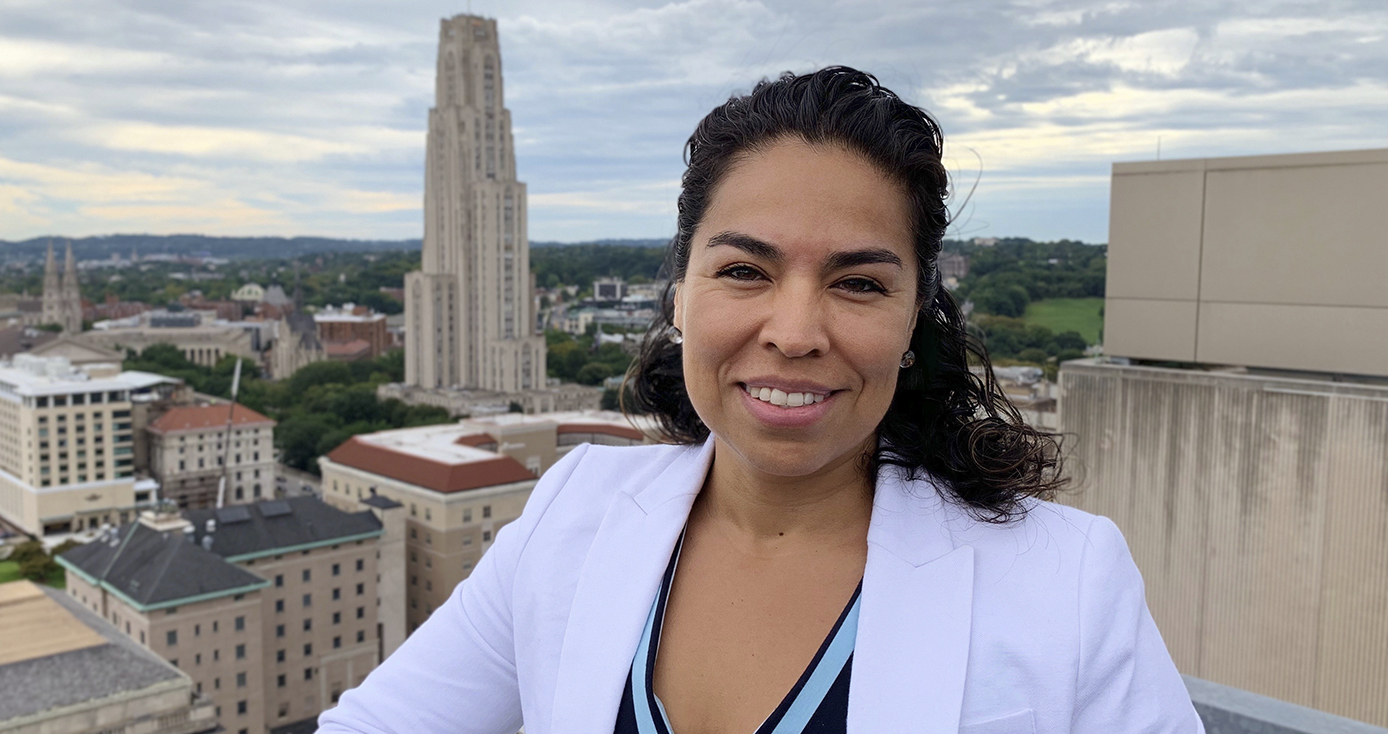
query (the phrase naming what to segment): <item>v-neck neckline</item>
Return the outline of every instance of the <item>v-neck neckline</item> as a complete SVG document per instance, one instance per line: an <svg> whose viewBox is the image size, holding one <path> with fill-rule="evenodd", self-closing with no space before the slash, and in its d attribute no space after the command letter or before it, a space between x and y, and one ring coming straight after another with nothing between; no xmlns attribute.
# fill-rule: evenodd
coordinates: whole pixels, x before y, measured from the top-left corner
<svg viewBox="0 0 1388 734"><path fill-rule="evenodd" d="M826 679L831 685L851 659L857 627L857 620L862 584L861 578L848 601L809 663L793 685L751 734L800 734L804 727L781 732L780 726L812 680L819 677L817 708L828 686L821 683ZM641 672L651 700L655 702L665 734L676 734L665 710L663 703L654 691L654 672L660 649L660 642L668 601L687 529L681 531L642 636L639 652L653 651ZM838 663L834 669L820 673L821 665L833 650L832 661ZM811 708L802 718L814 713Z"/></svg>

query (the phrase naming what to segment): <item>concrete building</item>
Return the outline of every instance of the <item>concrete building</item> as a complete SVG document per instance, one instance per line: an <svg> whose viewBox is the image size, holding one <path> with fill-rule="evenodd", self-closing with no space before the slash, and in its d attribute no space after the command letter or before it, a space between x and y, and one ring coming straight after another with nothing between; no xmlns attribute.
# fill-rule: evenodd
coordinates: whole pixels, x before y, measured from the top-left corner
<svg viewBox="0 0 1388 734"><path fill-rule="evenodd" d="M120 732L124 734L199 734L217 729L213 702L195 691L193 679L153 653L135 643L64 593L22 580L0 585L0 628L5 632L0 651L0 730L9 734L53 734L97 732Z"/></svg>
<svg viewBox="0 0 1388 734"><path fill-rule="evenodd" d="M519 516L539 475L580 442L625 445L647 443L649 432L633 427L619 414L597 411L538 416L514 414L450 424L395 430L353 437L321 459L323 500L350 512L384 499L409 512L403 516L406 588L405 633L414 631L466 576L493 542L496 531Z"/></svg>
<svg viewBox="0 0 1388 734"><path fill-rule="evenodd" d="M515 393L459 388L447 389L430 389L398 383L385 383L376 388L379 399L397 399L411 405L431 405L444 408L453 416L481 416L508 413L512 408L512 404L518 405L525 414L539 414L564 411L596 410L601 406L602 388L572 383L561 384L555 379L545 390L534 390Z"/></svg>
<svg viewBox="0 0 1388 734"><path fill-rule="evenodd" d="M593 283L593 300L601 302L618 302L627 296L627 287L625 281L618 277L599 277Z"/></svg>
<svg viewBox="0 0 1388 734"><path fill-rule="evenodd" d="M296 311L292 311L284 314L277 323L275 342L268 359L269 375L275 380L285 379L305 365L327 359L327 354L322 343L318 337L316 324L312 316Z"/></svg>
<svg viewBox="0 0 1388 734"><path fill-rule="evenodd" d="M68 243L63 274L59 275L50 240L45 266L42 301L42 324L58 324L66 334L76 334L82 332L82 306L77 273L71 243Z"/></svg>
<svg viewBox="0 0 1388 734"><path fill-rule="evenodd" d="M505 109L497 21L468 14L441 21L434 107L429 114L426 161L425 218L421 269L405 277L406 349L406 384L428 388L467 388L511 393L542 388L546 385L546 347L543 337L535 335L531 286L525 184L517 181L509 110Z"/></svg>
<svg viewBox="0 0 1388 734"><path fill-rule="evenodd" d="M63 358L43 358L22 354L7 363L0 363L0 518L23 532L35 535L63 534L131 520L136 510L157 498L136 487L136 415L139 405L166 398L182 387L180 381L159 375L132 371L75 369Z"/></svg>
<svg viewBox="0 0 1388 734"><path fill-rule="evenodd" d="M273 441L275 421L242 405L220 402L211 404L173 406L164 411L146 427L149 443L149 472L161 485L164 497L184 509L215 507L224 465L227 477L224 500L227 505L252 502L275 497L275 451ZM229 422L231 446L226 446Z"/></svg>
<svg viewBox="0 0 1388 734"><path fill-rule="evenodd" d="M1146 579L1148 604L1179 669L1187 675L1381 726L1388 724L1388 464L1388 229L1388 150L1123 164L1114 167L1105 333L1107 358L1070 361L1060 366L1058 410L1061 428L1073 438L1073 460L1081 491L1062 500L1115 519Z"/></svg>
<svg viewBox="0 0 1388 734"><path fill-rule="evenodd" d="M189 361L202 366L214 366L223 356L234 355L253 361L258 360L259 355L255 348L253 335L244 328L228 324L204 323L194 314L179 316L158 312L150 312L125 320L104 323L104 329L100 326L82 334L81 339L86 343L100 347L119 350L129 349L138 353L155 344L170 344L178 348Z"/></svg>
<svg viewBox="0 0 1388 734"><path fill-rule="evenodd" d="M1113 165L1104 338L1107 354L1134 358L1388 376L1388 271L1388 212L1383 192L1388 190L1388 149L1326 153L1125 163Z"/></svg>
<svg viewBox="0 0 1388 734"><path fill-rule="evenodd" d="M124 633L191 675L196 691L214 700L218 721L226 731L259 733L313 719L345 690L360 683L382 658L377 606L398 604L404 589L377 585L378 553L387 530L374 512L344 513L310 496L189 512L185 515L146 513L136 522L111 530L96 541L68 551L58 559L67 571L68 593Z"/></svg>

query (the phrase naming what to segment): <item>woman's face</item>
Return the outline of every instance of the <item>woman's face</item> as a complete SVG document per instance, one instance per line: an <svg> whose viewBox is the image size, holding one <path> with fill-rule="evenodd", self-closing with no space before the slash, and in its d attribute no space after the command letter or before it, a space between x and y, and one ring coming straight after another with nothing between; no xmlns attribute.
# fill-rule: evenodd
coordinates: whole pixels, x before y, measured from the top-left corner
<svg viewBox="0 0 1388 734"><path fill-rule="evenodd" d="M875 430L892 401L902 357L916 322L916 263L907 193L860 155L835 146L811 146L798 139L786 139L745 158L723 176L692 239L687 273L676 289L674 323L683 333L683 370L691 403L708 428L754 469L776 476L807 476L854 458L875 443Z"/></svg>

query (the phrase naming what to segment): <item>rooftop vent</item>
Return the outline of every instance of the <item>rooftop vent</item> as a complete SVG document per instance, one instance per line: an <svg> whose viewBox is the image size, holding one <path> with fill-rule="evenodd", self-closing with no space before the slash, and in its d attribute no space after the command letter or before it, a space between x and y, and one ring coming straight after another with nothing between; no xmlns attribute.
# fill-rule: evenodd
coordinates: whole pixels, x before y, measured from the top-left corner
<svg viewBox="0 0 1388 734"><path fill-rule="evenodd" d="M275 517L292 514L292 509L288 502L278 500L264 502L260 504L260 511L263 517Z"/></svg>

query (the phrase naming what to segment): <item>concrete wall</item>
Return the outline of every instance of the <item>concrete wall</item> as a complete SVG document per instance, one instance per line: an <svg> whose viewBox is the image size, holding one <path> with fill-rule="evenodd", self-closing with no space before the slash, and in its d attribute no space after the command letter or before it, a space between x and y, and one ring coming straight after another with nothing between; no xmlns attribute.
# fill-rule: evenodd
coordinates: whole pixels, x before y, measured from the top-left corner
<svg viewBox="0 0 1388 734"><path fill-rule="evenodd" d="M1147 585L1147 601L1179 669L1186 674L1382 726L1388 724L1388 456L1388 386L1104 364L1083 360L1064 363L1060 372L1062 430L1074 434L1072 469L1081 477L1083 491L1061 501L1112 518L1123 531Z"/></svg>
<svg viewBox="0 0 1388 734"><path fill-rule="evenodd" d="M1388 376L1388 308L1388 149L1325 153L1114 164L1113 168L1104 337L1106 354L1138 358Z"/></svg>

